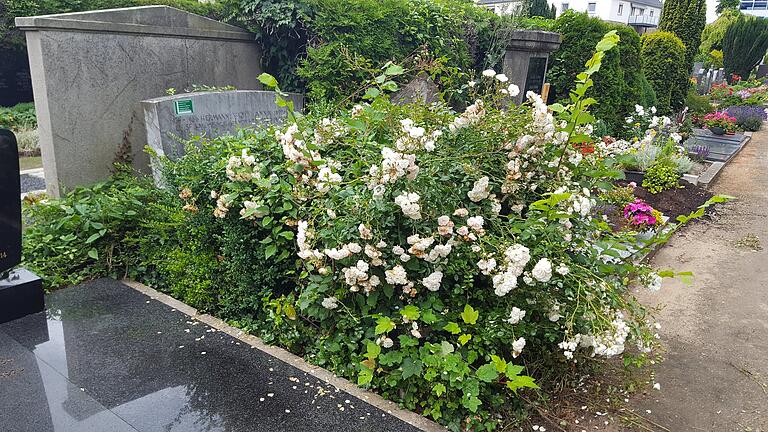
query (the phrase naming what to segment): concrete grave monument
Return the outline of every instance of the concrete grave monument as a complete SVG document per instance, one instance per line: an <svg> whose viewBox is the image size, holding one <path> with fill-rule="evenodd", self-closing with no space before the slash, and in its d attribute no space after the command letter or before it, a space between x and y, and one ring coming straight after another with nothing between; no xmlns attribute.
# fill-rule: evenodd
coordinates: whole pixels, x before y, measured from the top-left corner
<svg viewBox="0 0 768 432"><path fill-rule="evenodd" d="M21 261L22 244L21 239L22 233L19 164L17 142L15 135L9 130L0 128L0 323L10 321L32 313L41 312L44 307L44 294L40 278L24 268L15 268Z"/></svg>
<svg viewBox="0 0 768 432"><path fill-rule="evenodd" d="M159 156L165 156L174 159L183 155L183 140L198 136L214 137L223 134L235 132L238 128L266 124L281 124L287 116L287 108L277 106L275 102L275 92L269 91L248 91L205 92L181 94L142 101L148 144ZM303 96L296 94L289 94L288 98L294 102L294 110L299 111L303 108Z"/></svg>
<svg viewBox="0 0 768 432"><path fill-rule="evenodd" d="M517 30L511 32L503 62L502 72L509 78L509 82L519 86L520 92L513 100L516 104L523 102L527 91L533 91L541 95L546 74L549 54L558 49L561 43L561 35L558 33L528 30Z"/></svg>
<svg viewBox="0 0 768 432"><path fill-rule="evenodd" d="M240 28L166 6L141 7L16 18L16 26L26 34L45 176L49 194L59 196L62 190L103 180L110 175L114 161L131 161L138 170L149 173L149 157L144 152L146 134L140 101L164 95L168 88L189 88L195 84L221 87L231 85L239 89L259 89L260 53L252 34Z"/></svg>

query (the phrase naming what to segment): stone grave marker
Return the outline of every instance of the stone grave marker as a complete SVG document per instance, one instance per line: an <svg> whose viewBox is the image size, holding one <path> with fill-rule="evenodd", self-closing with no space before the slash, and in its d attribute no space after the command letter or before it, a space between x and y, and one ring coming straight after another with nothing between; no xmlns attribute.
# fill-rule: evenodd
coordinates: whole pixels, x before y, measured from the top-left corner
<svg viewBox="0 0 768 432"><path fill-rule="evenodd" d="M42 311L44 307L44 295L41 280L31 272L23 268L14 269L21 261L22 244L21 242L22 230L19 167L17 141L15 135L9 130L0 128L0 324L33 313Z"/></svg>
<svg viewBox="0 0 768 432"><path fill-rule="evenodd" d="M277 106L275 102L275 93L270 91L245 90L240 91L206 92L181 94L142 101L147 134L147 144L160 156L165 156L172 160L182 156L184 152L183 141L198 136L214 137L234 132L241 127L283 123L288 113L286 108ZM303 96L296 94L289 94L288 98L294 102L294 111L300 111L303 107ZM158 174L153 166L153 174L158 180Z"/></svg>

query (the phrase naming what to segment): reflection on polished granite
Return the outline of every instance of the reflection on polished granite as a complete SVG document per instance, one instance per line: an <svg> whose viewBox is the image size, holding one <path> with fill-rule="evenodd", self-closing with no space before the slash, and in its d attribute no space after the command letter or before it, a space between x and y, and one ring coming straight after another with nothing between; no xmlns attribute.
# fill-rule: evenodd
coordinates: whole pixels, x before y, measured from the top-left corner
<svg viewBox="0 0 768 432"><path fill-rule="evenodd" d="M47 297L47 311L0 325L0 432L136 431L190 432L366 431L411 432L417 429L289 365L113 280L105 279L55 292Z"/></svg>

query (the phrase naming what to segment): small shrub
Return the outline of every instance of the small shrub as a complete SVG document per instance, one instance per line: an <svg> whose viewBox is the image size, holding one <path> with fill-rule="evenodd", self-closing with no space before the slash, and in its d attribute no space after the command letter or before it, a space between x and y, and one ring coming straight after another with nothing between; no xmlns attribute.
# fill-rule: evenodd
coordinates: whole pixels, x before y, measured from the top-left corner
<svg viewBox="0 0 768 432"><path fill-rule="evenodd" d="M740 129L747 131L758 131L761 127L764 120L768 119L768 115L764 106L751 105L749 106L731 106L724 111L730 116L735 119L736 126Z"/></svg>
<svg viewBox="0 0 768 432"><path fill-rule="evenodd" d="M679 176L675 165L669 158L665 158L658 161L647 170L642 184L650 193L655 194L659 193L663 191L675 188L678 186Z"/></svg>
<svg viewBox="0 0 768 432"><path fill-rule="evenodd" d="M681 175L690 172L694 165L694 161L688 156L683 154L675 154L670 156L670 159L674 165L677 173Z"/></svg>
<svg viewBox="0 0 768 432"><path fill-rule="evenodd" d="M697 115L702 116L707 114L713 111L713 108L711 104L708 96L704 95L698 95L694 90L689 90L686 99L685 103L689 110L688 112L693 115Z"/></svg>
<svg viewBox="0 0 768 432"><path fill-rule="evenodd" d="M615 187L600 194L600 200L619 209L624 208L628 204L634 201L635 197L634 192L634 187L630 185L622 187Z"/></svg>
<svg viewBox="0 0 768 432"><path fill-rule="evenodd" d="M15 131L19 131L31 129L35 129L37 125L35 107L33 103L21 103L9 108L0 107L0 128L10 129Z"/></svg>

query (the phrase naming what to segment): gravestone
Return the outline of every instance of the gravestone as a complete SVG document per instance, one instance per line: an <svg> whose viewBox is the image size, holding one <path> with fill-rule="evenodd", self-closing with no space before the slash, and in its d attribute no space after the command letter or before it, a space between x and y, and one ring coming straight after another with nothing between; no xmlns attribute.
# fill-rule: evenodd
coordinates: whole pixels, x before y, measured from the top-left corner
<svg viewBox="0 0 768 432"><path fill-rule="evenodd" d="M19 165L17 143L15 135L10 130L0 129L0 324L33 313L42 311L44 307L44 297L41 279L24 268L14 269L21 261L21 237L22 233Z"/></svg>
<svg viewBox="0 0 768 432"><path fill-rule="evenodd" d="M759 64L756 74L756 78L760 79L765 77L768 76L768 64L761 64L760 66Z"/></svg>
<svg viewBox="0 0 768 432"><path fill-rule="evenodd" d="M288 114L287 108L277 106L275 100L276 92L248 90L241 91L205 92L181 94L142 101L148 144L159 156L165 156L172 160L183 155L184 147L183 141L197 136L214 137L235 132L240 128L269 124L283 124ZM287 98L293 101L295 111L300 111L303 107L303 96L296 94L290 94ZM153 165L153 173L158 180L158 173Z"/></svg>
<svg viewBox="0 0 768 432"><path fill-rule="evenodd" d="M252 34L246 30L167 6L145 6L30 17L16 17L16 27L25 32L39 129L40 144L48 194L57 198L64 190L104 180L111 175L114 161L131 162L138 171L150 173L149 156L144 152L146 135L141 101L163 95L170 88L190 88L194 84L220 87L230 85L240 89L260 89L261 54Z"/></svg>
<svg viewBox="0 0 768 432"><path fill-rule="evenodd" d="M525 100L526 91L530 90L541 93L546 76L548 58L549 54L558 49L561 43L561 35L557 33L534 30L515 30L510 33L502 66L502 71L509 78L509 83L517 85L521 92L513 98L514 102L519 104Z"/></svg>
<svg viewBox="0 0 768 432"><path fill-rule="evenodd" d="M391 96L391 101L396 104L405 104L419 102L427 104L431 104L440 101L438 85L425 73L420 73L409 82Z"/></svg>

